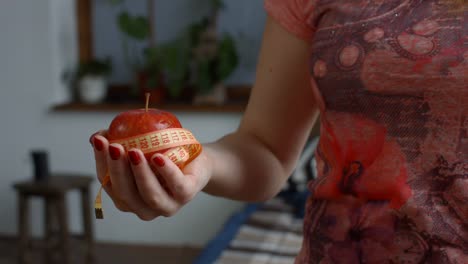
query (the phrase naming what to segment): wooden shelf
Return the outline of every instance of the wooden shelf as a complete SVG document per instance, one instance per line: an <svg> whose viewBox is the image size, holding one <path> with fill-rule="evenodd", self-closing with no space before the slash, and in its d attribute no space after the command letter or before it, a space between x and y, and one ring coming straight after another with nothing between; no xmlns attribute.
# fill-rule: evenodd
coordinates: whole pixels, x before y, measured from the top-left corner
<svg viewBox="0 0 468 264"><path fill-rule="evenodd" d="M149 105L151 107L174 112L203 113L239 113L244 112L247 104L251 89L251 85L231 85L227 87L227 100L228 102L222 105L196 105L188 103L170 103L159 105ZM140 103L136 98L129 102L121 102L117 100L128 97L129 84L124 84L122 85L111 85L109 88L109 101L111 97L120 98L113 102L107 102L94 104L90 104L79 102L71 102L52 106L51 111L54 112L120 112L135 109L139 109L144 107L143 99Z"/></svg>
<svg viewBox="0 0 468 264"><path fill-rule="evenodd" d="M67 103L58 105L52 107L52 112L120 112L128 110L143 108L142 104L130 103L126 104L120 103L104 103L96 104L74 103ZM174 112L205 113L211 112L212 113L240 113L245 110L246 104L240 103L230 103L223 105L201 105L179 104L169 104L165 105L157 106L158 109L170 111Z"/></svg>

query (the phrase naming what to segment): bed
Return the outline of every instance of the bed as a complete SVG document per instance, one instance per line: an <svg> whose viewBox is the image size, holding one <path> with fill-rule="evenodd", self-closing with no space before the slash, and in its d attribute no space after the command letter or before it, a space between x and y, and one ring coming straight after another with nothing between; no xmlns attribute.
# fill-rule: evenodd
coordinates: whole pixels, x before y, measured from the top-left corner
<svg viewBox="0 0 468 264"><path fill-rule="evenodd" d="M193 264L270 264L292 264L302 245L302 228L305 202L309 193L306 187L308 180L315 178L315 168L313 160L313 155L318 139L312 137L305 146L297 167L280 194L272 199L262 203L247 203L243 209L231 216L213 239L209 242L196 259Z"/></svg>

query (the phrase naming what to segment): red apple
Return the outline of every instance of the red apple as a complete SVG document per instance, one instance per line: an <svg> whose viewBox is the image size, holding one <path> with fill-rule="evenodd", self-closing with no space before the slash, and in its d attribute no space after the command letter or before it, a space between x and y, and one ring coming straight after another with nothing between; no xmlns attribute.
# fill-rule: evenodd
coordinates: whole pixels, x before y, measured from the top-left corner
<svg viewBox="0 0 468 264"><path fill-rule="evenodd" d="M148 109L149 95L146 96L146 109L131 110L121 113L115 117L108 128L107 137L110 143L117 143L122 144L126 152L132 148L139 148L144 153L145 157L148 161L155 153L162 153L167 156L178 165L181 169L200 154L202 147L200 143L196 140L190 131L183 129L178 119L172 114L168 112L156 109ZM103 215L101 195L102 187L110 182L110 177L108 173L103 180L102 185L96 197L95 204L95 213L97 219L102 219ZM166 184L163 178L158 177L163 187L171 194L170 190L166 188Z"/></svg>
<svg viewBox="0 0 468 264"><path fill-rule="evenodd" d="M147 109L142 109L132 110L121 113L114 118L108 129L107 137L110 143L117 143L122 144L126 151L132 148L138 148L142 150L148 161L155 153L163 153L169 156L178 166L182 168L192 160L197 157L201 150L201 146L189 131L182 128L181 124L175 115L168 112L156 109Z"/></svg>

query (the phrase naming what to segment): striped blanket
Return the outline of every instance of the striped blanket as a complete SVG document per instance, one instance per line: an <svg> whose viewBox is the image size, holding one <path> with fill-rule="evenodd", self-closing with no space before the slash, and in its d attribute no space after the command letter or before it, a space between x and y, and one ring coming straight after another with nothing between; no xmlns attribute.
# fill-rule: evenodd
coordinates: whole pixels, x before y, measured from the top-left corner
<svg viewBox="0 0 468 264"><path fill-rule="evenodd" d="M227 221L222 229L207 245L193 264L288 264L294 263L295 257L299 252L303 240L302 229L305 204L308 196L307 183L316 177L316 168L313 157L318 141L318 137L311 136L308 141L298 162L297 167L280 194L276 197L266 202L259 204L249 204L241 211L235 214Z"/></svg>
<svg viewBox="0 0 468 264"><path fill-rule="evenodd" d="M235 236L230 242L228 247L224 249L215 263L220 264L289 264L294 263L294 260L300 249L302 241L302 229L303 219L295 217L294 208L279 198L275 198L263 204L256 210L249 215L246 220L238 229Z"/></svg>

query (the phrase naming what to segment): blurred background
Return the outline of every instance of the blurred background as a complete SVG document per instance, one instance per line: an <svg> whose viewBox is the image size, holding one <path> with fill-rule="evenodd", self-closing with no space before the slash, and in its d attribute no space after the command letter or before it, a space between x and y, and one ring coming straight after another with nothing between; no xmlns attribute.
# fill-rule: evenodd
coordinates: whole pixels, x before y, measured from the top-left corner
<svg viewBox="0 0 468 264"><path fill-rule="evenodd" d="M118 112L143 106L142 93L152 92L151 106L168 110L176 114L183 125L194 133L201 142L211 141L237 128L253 81L256 61L265 19L262 0L213 1L209 0L157 0L153 1L139 0L5 0L0 2L0 128L0 215L0 262L4 263L14 256L16 251L12 244L18 233L18 198L12 184L33 179L34 165L30 155L33 150L44 150L47 154L51 173L62 172L94 176L94 161L91 147L88 141L90 135L99 129L106 128ZM169 219L161 218L151 222L143 222L135 216L118 212L105 194L103 200L106 219L99 221L93 220L95 239L100 243L127 245L147 245L174 248L202 248L220 229L231 214L242 208L243 204L201 194L175 216ZM82 232L82 215L79 194L71 191L66 198L71 233ZM32 199L30 205L31 232L33 237L39 239L44 235L44 209L41 199ZM91 186L92 199L97 192L99 184L95 180Z"/></svg>

